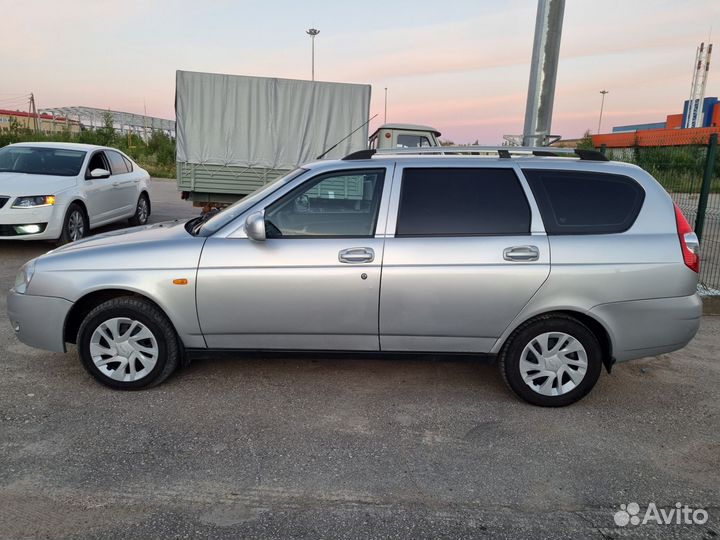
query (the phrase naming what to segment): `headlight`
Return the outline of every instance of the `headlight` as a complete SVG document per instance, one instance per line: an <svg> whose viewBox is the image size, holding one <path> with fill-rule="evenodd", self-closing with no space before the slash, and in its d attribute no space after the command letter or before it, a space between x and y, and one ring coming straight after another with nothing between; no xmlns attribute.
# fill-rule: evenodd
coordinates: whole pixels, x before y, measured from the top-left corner
<svg viewBox="0 0 720 540"><path fill-rule="evenodd" d="M53 195L42 195L38 196L25 196L16 198L11 208L31 208L54 205L56 201L56 197Z"/></svg>
<svg viewBox="0 0 720 540"><path fill-rule="evenodd" d="M34 274L36 261L33 259L21 267L17 275L16 275L14 288L17 293L24 294L27 290L27 288Z"/></svg>

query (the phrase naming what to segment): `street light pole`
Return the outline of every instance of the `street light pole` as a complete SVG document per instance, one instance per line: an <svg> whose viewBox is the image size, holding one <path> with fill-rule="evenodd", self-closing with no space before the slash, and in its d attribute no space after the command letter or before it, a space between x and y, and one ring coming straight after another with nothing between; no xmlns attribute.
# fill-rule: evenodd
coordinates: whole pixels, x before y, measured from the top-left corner
<svg viewBox="0 0 720 540"><path fill-rule="evenodd" d="M603 112L605 95L610 92L604 89L599 92L602 94L601 106L598 124L598 129L597 133L599 134L601 131L601 125Z"/></svg>
<svg viewBox="0 0 720 540"><path fill-rule="evenodd" d="M319 29L311 28L306 31L307 34L311 36L312 44L312 81L316 80L315 79L314 72L315 56L314 49L314 45L315 37L320 33Z"/></svg>

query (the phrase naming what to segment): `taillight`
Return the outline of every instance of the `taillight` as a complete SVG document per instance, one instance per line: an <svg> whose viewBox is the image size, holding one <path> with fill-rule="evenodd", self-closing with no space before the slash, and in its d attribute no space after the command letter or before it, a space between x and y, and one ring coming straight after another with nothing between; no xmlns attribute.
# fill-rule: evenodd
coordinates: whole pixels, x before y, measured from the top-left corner
<svg viewBox="0 0 720 540"><path fill-rule="evenodd" d="M677 230L685 263L689 268L699 274L700 267L699 246L699 240L681 210L675 202L674 204Z"/></svg>

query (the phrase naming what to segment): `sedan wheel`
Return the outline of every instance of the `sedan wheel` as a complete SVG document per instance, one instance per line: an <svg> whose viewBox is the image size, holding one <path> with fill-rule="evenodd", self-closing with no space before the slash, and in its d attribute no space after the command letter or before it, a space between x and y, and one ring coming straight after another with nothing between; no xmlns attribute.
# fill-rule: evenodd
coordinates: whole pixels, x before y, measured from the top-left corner
<svg viewBox="0 0 720 540"><path fill-rule="evenodd" d="M139 196L138 200L135 213L132 218L129 219L131 225L137 226L146 224L150 215L150 203L147 194L143 193Z"/></svg>
<svg viewBox="0 0 720 540"><path fill-rule="evenodd" d="M86 236L89 227L88 220L83 208L78 203L73 203L69 205L63 222L61 234L58 240L58 245L62 245L82 239Z"/></svg>
<svg viewBox="0 0 720 540"><path fill-rule="evenodd" d="M70 241L76 241L84 237L85 234L84 217L81 211L75 209L69 216L67 228L68 234Z"/></svg>
<svg viewBox="0 0 720 540"><path fill-rule="evenodd" d="M137 297L119 297L107 301L94 308L85 318L79 328L77 343L83 365L88 372L100 382L113 388L133 390L153 386L165 380L178 366L180 355L178 338L172 324L158 307L145 299Z"/></svg>

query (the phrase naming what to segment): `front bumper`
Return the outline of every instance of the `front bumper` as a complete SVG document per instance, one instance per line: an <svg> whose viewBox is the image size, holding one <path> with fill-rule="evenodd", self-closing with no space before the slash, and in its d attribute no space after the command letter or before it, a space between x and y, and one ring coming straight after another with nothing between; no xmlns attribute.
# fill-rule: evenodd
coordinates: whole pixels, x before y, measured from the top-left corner
<svg viewBox="0 0 720 540"><path fill-rule="evenodd" d="M53 240L59 238L61 231L64 214L64 205L57 205L23 209L14 209L9 206L10 200L0 212L0 240ZM37 233L25 233L19 234L16 228L21 225L37 225L41 226L42 231Z"/></svg>
<svg viewBox="0 0 720 540"><path fill-rule="evenodd" d="M29 346L56 352L65 352L64 327L66 316L74 303L61 298L29 295L18 293L12 288L7 296L7 312L13 329L19 340Z"/></svg>

